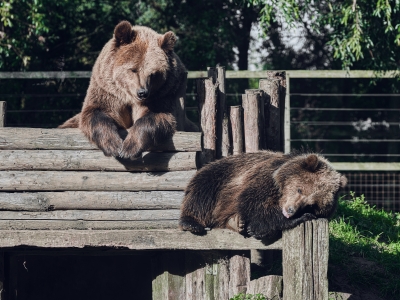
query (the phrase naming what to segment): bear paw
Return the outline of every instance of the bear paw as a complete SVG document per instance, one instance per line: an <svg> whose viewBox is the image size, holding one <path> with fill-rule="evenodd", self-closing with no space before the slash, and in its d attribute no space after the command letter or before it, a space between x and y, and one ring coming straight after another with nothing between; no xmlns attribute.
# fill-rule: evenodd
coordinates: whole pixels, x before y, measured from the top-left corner
<svg viewBox="0 0 400 300"><path fill-rule="evenodd" d="M108 140L108 143L105 143L97 144L98 146L103 152L105 156L111 156L116 157L118 156L123 144L122 139L118 138L119 139L116 138L112 140Z"/></svg>
<svg viewBox="0 0 400 300"><path fill-rule="evenodd" d="M248 235L257 239L263 239L266 235L266 233L263 233L258 230L256 230L249 225L248 227L247 225L247 233Z"/></svg>
<svg viewBox="0 0 400 300"><path fill-rule="evenodd" d="M205 234L206 232L206 230L204 226L197 222L193 219L189 217L183 217L179 222L181 230L185 231L189 231L195 234Z"/></svg>
<svg viewBox="0 0 400 300"><path fill-rule="evenodd" d="M119 152L119 157L126 159L136 159L140 157L141 157L143 151L137 144L132 141L128 140L125 140L122 146L122 148Z"/></svg>
<svg viewBox="0 0 400 300"><path fill-rule="evenodd" d="M313 214L309 213L305 213L302 217L304 221L307 221L317 219L317 217Z"/></svg>

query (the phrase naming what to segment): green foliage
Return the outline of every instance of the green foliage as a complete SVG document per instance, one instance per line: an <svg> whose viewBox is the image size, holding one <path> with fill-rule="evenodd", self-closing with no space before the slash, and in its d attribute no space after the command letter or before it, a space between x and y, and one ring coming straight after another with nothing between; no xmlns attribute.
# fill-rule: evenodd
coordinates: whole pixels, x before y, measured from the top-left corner
<svg viewBox="0 0 400 300"><path fill-rule="evenodd" d="M302 22L309 22L317 32L329 28L329 44L333 49L333 56L341 61L343 68L357 67L357 68L389 70L397 68L399 59L398 48L400 44L400 0L359 0L333 1L289 0L284 1L278 0L247 0L249 4L262 6L260 19L266 33L273 21L285 22L291 28Z"/></svg>
<svg viewBox="0 0 400 300"><path fill-rule="evenodd" d="M232 298L229 299L232 300L269 300L264 295L260 294L254 294L256 295L249 294L245 294L241 293L236 295Z"/></svg>
<svg viewBox="0 0 400 300"><path fill-rule="evenodd" d="M329 225L330 235L330 263L340 268L342 273L346 273L350 284L356 284L365 288L376 287L386 299L392 299L391 297L398 294L400 290L400 275L397 273L400 268L400 213L387 212L383 210L379 210L367 204L363 196L358 197L351 193L351 201L340 200L338 210L335 218L331 220ZM358 259L363 259L361 263ZM330 277L337 276L331 274Z"/></svg>

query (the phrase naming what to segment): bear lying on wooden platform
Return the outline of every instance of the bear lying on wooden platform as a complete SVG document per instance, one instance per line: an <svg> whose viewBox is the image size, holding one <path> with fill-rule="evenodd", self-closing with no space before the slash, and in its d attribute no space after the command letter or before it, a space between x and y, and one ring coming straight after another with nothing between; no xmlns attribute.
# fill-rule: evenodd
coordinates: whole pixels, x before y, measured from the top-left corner
<svg viewBox="0 0 400 300"><path fill-rule="evenodd" d="M249 153L227 157L209 164L198 171L187 187L181 209L180 226L182 230L190 231L197 234L205 234L206 227L213 228L229 228L259 239L270 238L276 238L283 230L290 229L305 221L317 218L328 218L333 214L337 205L337 195L340 188L345 186L347 182L346 177L335 171L326 159L319 155L311 153L298 153L285 154L277 152L261 151L254 153Z"/></svg>

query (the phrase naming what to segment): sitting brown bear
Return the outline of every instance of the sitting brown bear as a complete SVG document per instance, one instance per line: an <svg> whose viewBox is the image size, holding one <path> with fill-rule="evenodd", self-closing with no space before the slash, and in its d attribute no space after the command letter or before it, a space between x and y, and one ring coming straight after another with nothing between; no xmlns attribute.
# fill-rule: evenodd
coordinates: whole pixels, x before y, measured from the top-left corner
<svg viewBox="0 0 400 300"><path fill-rule="evenodd" d="M197 127L185 117L184 124L177 124L176 115L180 113L179 94L185 87L186 70L183 64L173 50L176 40L174 33L168 32L163 35L157 33L149 28L141 26L133 26L127 21L122 21L115 27L114 36L104 47L94 65L90 83L81 113L66 121L58 128L80 128L90 141L94 142L107 156L118 156L131 159L140 156L142 152L153 147L158 143L172 136L177 127L187 131L197 131ZM117 132L120 127L128 130L127 136L124 141Z"/></svg>
<svg viewBox="0 0 400 300"><path fill-rule="evenodd" d="M192 178L186 190L181 210L180 225L181 229L202 235L206 228L228 228L238 230L237 224L232 225L232 220L237 220L240 231L259 239L268 238L275 238L283 230L293 228L302 222L320 217L329 218L333 213L337 205L337 198L338 190L346 185L347 179L332 168L328 161L319 155L310 153L297 153L285 154L277 152L262 151L258 152L231 156L206 165Z"/></svg>

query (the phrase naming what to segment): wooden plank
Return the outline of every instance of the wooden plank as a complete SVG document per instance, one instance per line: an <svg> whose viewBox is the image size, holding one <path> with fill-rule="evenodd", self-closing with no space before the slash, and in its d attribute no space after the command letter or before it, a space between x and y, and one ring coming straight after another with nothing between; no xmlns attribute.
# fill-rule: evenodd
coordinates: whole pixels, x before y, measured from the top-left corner
<svg viewBox="0 0 400 300"><path fill-rule="evenodd" d="M79 172L71 171L67 172L63 171L0 171L0 191L131 191L176 190L184 190L190 179L194 176L195 171L157 172L150 173L108 172Z"/></svg>
<svg viewBox="0 0 400 300"><path fill-rule="evenodd" d="M39 211L62 210L117 210L140 209L179 209L184 195L184 191L151 191L125 192L68 191L64 192L35 192L31 193L27 192L16 192L8 193L0 192L0 210L17 211Z"/></svg>
<svg viewBox="0 0 400 300"><path fill-rule="evenodd" d="M281 249L281 240L269 245L265 245L260 241L253 238L245 238L241 235L232 231L224 229L211 230L205 236L198 236L184 231L169 229L163 230L62 230L39 230L35 231L31 230L0 230L0 248L10 248L24 245L25 246L52 248L72 248L95 247L117 247L140 250L163 249L209 250L213 249L224 250L248 250L253 248L260 249Z"/></svg>
<svg viewBox="0 0 400 300"><path fill-rule="evenodd" d="M5 127L6 121L6 114L7 102L3 101L0 101L0 127Z"/></svg>
<svg viewBox="0 0 400 300"><path fill-rule="evenodd" d="M178 220L157 220L135 221L95 221L73 220L0 220L0 230L43 230L120 230L143 230L166 229L174 229L178 228Z"/></svg>
<svg viewBox="0 0 400 300"><path fill-rule="evenodd" d="M290 102L290 77L288 73L286 71L286 92L285 97L284 118L284 124L283 128L284 132L283 136L284 140L284 153L290 153L291 149L291 141L290 143L291 135L291 130L290 125L291 121L290 110L291 105Z"/></svg>
<svg viewBox="0 0 400 300"><path fill-rule="evenodd" d="M185 300L204 300L206 296L206 275L205 273L206 263L202 252L197 251L193 252L186 251L185 256L185 265L186 269L185 284Z"/></svg>
<svg viewBox="0 0 400 300"><path fill-rule="evenodd" d="M32 128L14 128L7 127L3 128L0 128L0 149L5 150L30 149L67 150L91 150L98 149L94 144L90 143L79 129L54 129ZM176 132L170 141L163 144L158 145L156 151L186 151L190 152L197 151L201 151L201 133L197 132Z"/></svg>
<svg viewBox="0 0 400 300"><path fill-rule="evenodd" d="M38 71L34 72L0 72L0 79L49 79L53 78L57 79L74 78L90 78L91 76L91 71L57 71L53 72L49 71L43 72Z"/></svg>
<svg viewBox="0 0 400 300"><path fill-rule="evenodd" d="M293 229L283 232L283 283L284 287L283 292L283 298L287 300L301 299L318 300L328 300L328 281L327 276L329 249L329 240L328 223L326 219L318 219L316 220L308 221L300 225Z"/></svg>
<svg viewBox="0 0 400 300"><path fill-rule="evenodd" d="M337 170L344 171L400 171L400 163L393 162L387 163L376 163L372 162L364 163L354 162L356 163L350 162L335 162L330 164Z"/></svg>
<svg viewBox="0 0 400 300"><path fill-rule="evenodd" d="M105 221L135 221L158 220L179 220L180 212L179 208L174 210L120 210L116 211L104 210L75 210L53 211L48 212L10 211L0 211L0 220L72 220Z"/></svg>
<svg viewBox="0 0 400 300"><path fill-rule="evenodd" d="M196 169L196 152L144 152L141 158L134 160L109 157L105 156L102 151L98 150L5 150L0 151L0 170L56 170L77 171L81 170L86 171L133 171L137 172L156 171L179 171Z"/></svg>

